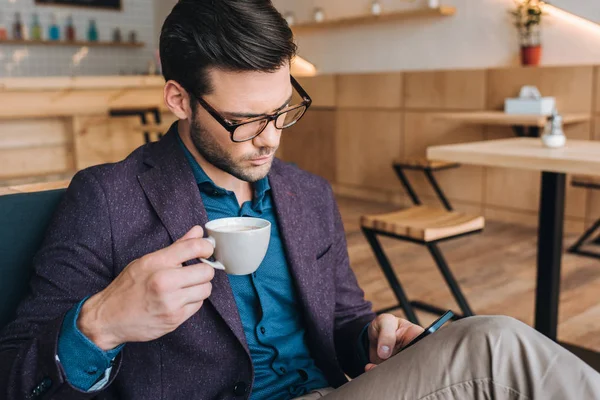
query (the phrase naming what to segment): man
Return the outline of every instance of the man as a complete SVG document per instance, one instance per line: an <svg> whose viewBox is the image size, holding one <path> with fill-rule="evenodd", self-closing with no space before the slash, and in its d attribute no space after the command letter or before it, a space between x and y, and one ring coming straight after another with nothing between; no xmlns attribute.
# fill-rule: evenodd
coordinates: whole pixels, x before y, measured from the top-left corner
<svg viewBox="0 0 600 400"><path fill-rule="evenodd" d="M120 163L89 168L75 175L36 259L30 294L19 307L17 318L4 330L0 342L0 384L2 398L83 399L263 399L314 398L339 399L600 398L599 376L572 355L514 319L478 317L458 322L392 358L423 329L391 315L374 316L349 266L343 227L328 183L273 158L284 129L297 121L310 104L310 97L290 76L290 61L295 51L291 30L268 0L181 0L163 26L160 47L165 78L164 101L179 120L160 142L141 147ZM273 229L267 255L255 275L230 276L198 261L214 252L201 227L209 220L229 216L250 216L271 220Z"/></svg>

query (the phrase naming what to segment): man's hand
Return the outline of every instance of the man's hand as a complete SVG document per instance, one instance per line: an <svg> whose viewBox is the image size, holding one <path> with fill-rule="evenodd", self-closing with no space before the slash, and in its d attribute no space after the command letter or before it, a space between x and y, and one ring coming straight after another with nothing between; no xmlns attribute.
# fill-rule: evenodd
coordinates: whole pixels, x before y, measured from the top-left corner
<svg viewBox="0 0 600 400"><path fill-rule="evenodd" d="M203 263L182 267L183 262L200 258L210 258L214 250L213 246L203 238L203 229L199 226L195 226L183 237L168 247L142 257L130 263L108 287L90 298L83 305L77 323L81 332L103 350L109 350L127 342L145 342L153 340L173 331L199 310L212 291L211 281L215 273L213 268Z"/></svg>
<svg viewBox="0 0 600 400"><path fill-rule="evenodd" d="M369 358L371 362L365 366L365 372L374 368L379 364L396 354L405 346L425 330L423 328L408 321L397 317L391 314L381 314L370 324L368 329L369 347Z"/></svg>

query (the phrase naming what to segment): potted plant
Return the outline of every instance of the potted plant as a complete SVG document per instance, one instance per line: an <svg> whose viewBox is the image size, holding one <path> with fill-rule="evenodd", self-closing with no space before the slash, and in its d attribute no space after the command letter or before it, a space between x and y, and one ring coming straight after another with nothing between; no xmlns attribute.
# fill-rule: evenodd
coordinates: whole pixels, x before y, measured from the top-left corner
<svg viewBox="0 0 600 400"><path fill-rule="evenodd" d="M521 61L523 65L539 65L541 58L542 52L540 28L543 12L543 8L544 2L540 0L515 0L516 8L510 12L515 17L515 25L518 29L521 48Z"/></svg>

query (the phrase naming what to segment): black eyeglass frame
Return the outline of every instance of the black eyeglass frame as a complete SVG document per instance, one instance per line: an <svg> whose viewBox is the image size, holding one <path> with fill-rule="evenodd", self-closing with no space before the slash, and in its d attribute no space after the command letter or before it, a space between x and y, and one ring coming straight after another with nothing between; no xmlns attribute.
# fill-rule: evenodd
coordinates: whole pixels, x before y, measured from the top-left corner
<svg viewBox="0 0 600 400"><path fill-rule="evenodd" d="M260 135L272 121L276 121L281 115L298 109L305 106L305 109L297 120L288 126L280 129L286 129L297 123L305 114L312 103L312 99L308 94L296 80L293 76L290 75L290 79L293 87L303 99L302 103L291 106L269 115L263 115L235 123L226 118L200 96L195 96L197 100L208 113L224 128L229 132L232 142L240 143L252 140ZM238 127L254 122L265 120L268 121L257 134L250 138L242 140L234 140L234 133Z"/></svg>

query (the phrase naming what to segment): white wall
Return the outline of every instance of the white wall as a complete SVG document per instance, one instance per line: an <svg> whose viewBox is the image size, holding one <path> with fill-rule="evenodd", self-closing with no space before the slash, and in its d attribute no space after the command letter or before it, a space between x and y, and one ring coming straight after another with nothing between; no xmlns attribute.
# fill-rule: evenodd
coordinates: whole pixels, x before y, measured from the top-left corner
<svg viewBox="0 0 600 400"><path fill-rule="evenodd" d="M95 18L101 41L108 41L112 39L113 30L119 26L126 41L128 32L132 30L137 32L138 41L146 43L144 48L90 47L88 54L77 68L73 67L72 56L80 50L78 47L31 46L0 44L0 77L13 76L109 75L145 73L148 69L148 63L154 59L154 50L158 43L155 37L155 26L154 9L148 0L122 0L123 11L111 11L77 7L55 6L36 6L34 0L0 0L0 12L11 36L15 12L20 12L26 27L30 29L33 13L38 13L43 30L43 37L47 37L52 13L56 14L63 36L65 21L68 15L72 15L78 39L85 40L90 19Z"/></svg>
<svg viewBox="0 0 600 400"><path fill-rule="evenodd" d="M457 14L452 17L408 20L346 29L328 30L297 36L300 55L313 62L321 73L389 71L406 70L502 67L519 64L517 35L508 12L513 5L513 0L442 0L443 4L457 6ZM600 25L582 23L552 13L546 16L543 25L544 54L542 64L550 65L600 64ZM371 0L272 0L280 12L293 11L299 21L311 20L314 7L322 7L329 18L357 15L369 12ZM600 22L600 0L552 0L553 4L592 20ZM422 7L426 6L426 0L380 0L385 11ZM155 14L157 35L164 20L177 0L155 0L156 5Z"/></svg>
<svg viewBox="0 0 600 400"><path fill-rule="evenodd" d="M557 7L559 7L581 17L586 18L597 23L600 23L600 1L594 0L552 0L551 4Z"/></svg>
<svg viewBox="0 0 600 400"><path fill-rule="evenodd" d="M155 29L155 33L157 46L158 46L160 35L161 29L164 21L171 11L174 6L177 2L177 0L154 0L154 7Z"/></svg>
<svg viewBox="0 0 600 400"><path fill-rule="evenodd" d="M518 65L518 43L515 29L512 25L508 11L514 4L512 0L442 0L443 4L457 6L457 13L454 17L418 19L341 29L319 31L298 35L299 54L316 65L320 73L359 72L433 69L478 68ZM544 55L542 65L600 64L600 26L593 24L582 25L553 14L546 17L543 26ZM293 11L298 21L310 20L314 7L318 6L324 9L329 19L368 13L371 0L272 0L281 12ZM564 2L582 14L589 15L600 21L600 11L596 0L557 0L552 3ZM426 0L407 1L381 0L385 11L426 6Z"/></svg>

